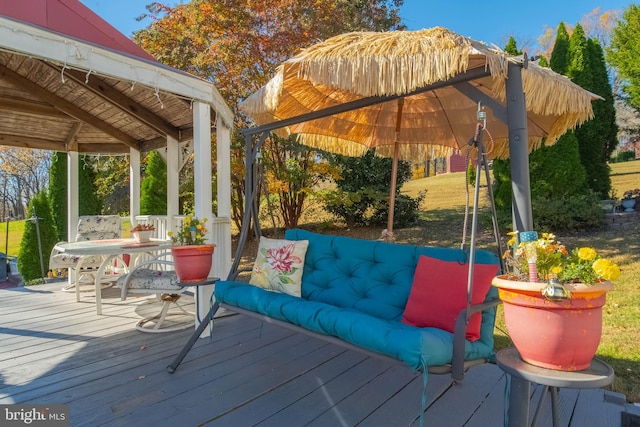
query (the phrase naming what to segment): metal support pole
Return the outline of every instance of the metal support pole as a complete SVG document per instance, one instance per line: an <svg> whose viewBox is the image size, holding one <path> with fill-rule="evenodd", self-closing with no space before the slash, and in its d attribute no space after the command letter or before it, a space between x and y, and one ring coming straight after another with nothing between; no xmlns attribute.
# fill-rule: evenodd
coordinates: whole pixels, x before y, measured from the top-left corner
<svg viewBox="0 0 640 427"><path fill-rule="evenodd" d="M39 222L40 218L37 217L36 207L33 205L33 210L31 218L29 218L29 221L33 221L35 223L36 231L36 235L37 239L39 256L41 269L41 279L46 277L44 270L44 263L42 251L42 247L39 226Z"/></svg>
<svg viewBox="0 0 640 427"><path fill-rule="evenodd" d="M529 414L530 382L522 379L515 376L511 376L511 383L509 397L508 426L511 427L528 426Z"/></svg>
<svg viewBox="0 0 640 427"><path fill-rule="evenodd" d="M508 67L508 77L506 81L507 115L509 131L509 146L511 166L513 217L514 230L523 231L533 230L528 153L528 135L525 97L522 86L522 69L523 65L509 62Z"/></svg>

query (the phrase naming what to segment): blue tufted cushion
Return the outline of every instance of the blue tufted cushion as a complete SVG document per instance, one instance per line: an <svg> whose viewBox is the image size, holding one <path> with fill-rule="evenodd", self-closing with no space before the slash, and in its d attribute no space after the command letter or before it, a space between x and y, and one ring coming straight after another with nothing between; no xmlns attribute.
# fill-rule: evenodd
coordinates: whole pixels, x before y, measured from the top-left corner
<svg viewBox="0 0 640 427"><path fill-rule="evenodd" d="M460 249L427 247L395 244L379 241L370 241L339 236L322 235L299 229L286 230L285 238L291 240L310 240L305 260L302 283L302 297L311 300L330 304L338 307L349 308L386 320L401 320L410 292L417 263L421 254L447 261L465 262L465 255ZM476 254L476 262L483 264L497 264L498 260L495 254L478 250Z"/></svg>
<svg viewBox="0 0 640 427"><path fill-rule="evenodd" d="M434 328L419 328L407 325L397 321L380 319L352 309L346 309L316 301L308 301L285 294L272 292L247 284L228 281L216 282L214 293L217 301L223 302L299 326L315 332L336 337L363 348L398 359L414 370L420 369L425 366L451 363L453 348L453 334ZM467 341L465 345L465 359L489 358L493 356L493 345L489 346L480 340L472 343Z"/></svg>
<svg viewBox="0 0 640 427"><path fill-rule="evenodd" d="M466 255L459 249L412 246L318 234L302 230L295 229L285 232L285 240L309 240L302 277L302 298L271 292L245 283L222 281L216 283L214 291L217 301L266 315L319 333L336 337L356 345L400 360L413 369L420 369L425 366L450 363L453 350L453 333L434 328L421 328L401 323L402 315L410 293L414 274L420 256L424 255L447 261L465 263ZM496 309L483 310L479 341L465 342L465 360L493 358L493 334ZM482 264L499 264L499 258L490 251L477 250L476 262ZM491 287L486 298L497 298L497 288Z"/></svg>

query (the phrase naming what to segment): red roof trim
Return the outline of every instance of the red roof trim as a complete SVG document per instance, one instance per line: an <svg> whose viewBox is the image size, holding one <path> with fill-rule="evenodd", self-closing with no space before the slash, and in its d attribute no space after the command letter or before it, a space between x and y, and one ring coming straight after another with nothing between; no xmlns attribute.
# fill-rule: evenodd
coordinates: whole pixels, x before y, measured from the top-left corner
<svg viewBox="0 0 640 427"><path fill-rule="evenodd" d="M89 9L78 0L22 0L18 1L0 1L0 15L37 25L56 32L109 49L125 53L147 60L157 62L153 57Z"/></svg>

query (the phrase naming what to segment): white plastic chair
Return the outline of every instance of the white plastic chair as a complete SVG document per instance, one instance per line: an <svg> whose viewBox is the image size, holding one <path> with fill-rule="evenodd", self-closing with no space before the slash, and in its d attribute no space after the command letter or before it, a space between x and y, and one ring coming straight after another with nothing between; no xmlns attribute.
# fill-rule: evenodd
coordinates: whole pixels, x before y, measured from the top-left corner
<svg viewBox="0 0 640 427"><path fill-rule="evenodd" d="M81 256L75 255L71 255L56 251L55 246L50 255L49 264L49 270L62 269L68 269L73 272L72 281L73 285L68 285L63 288L64 291L75 291L75 283L80 283L81 276L90 276L92 285L95 279L95 275L103 260L102 256L94 255ZM121 238L121 218L117 215L95 215L91 216L83 216L79 217L75 241L115 239ZM119 258L117 263L120 270L126 270L126 264ZM81 269L78 271L77 267L81 259L83 260ZM86 291L94 290L92 288L87 288Z"/></svg>
<svg viewBox="0 0 640 427"><path fill-rule="evenodd" d="M116 285L121 288L121 300L125 300L128 294L156 294L162 303L162 308L159 314L146 317L137 322L136 329L143 332L150 332L155 333L175 331L193 327L195 318L194 313L189 312L179 305L178 301L187 288L178 285L179 281L174 270L170 251L166 251L151 259L141 262L127 274L118 278ZM194 321L180 322L172 326L163 327L167 316L187 316L192 317Z"/></svg>

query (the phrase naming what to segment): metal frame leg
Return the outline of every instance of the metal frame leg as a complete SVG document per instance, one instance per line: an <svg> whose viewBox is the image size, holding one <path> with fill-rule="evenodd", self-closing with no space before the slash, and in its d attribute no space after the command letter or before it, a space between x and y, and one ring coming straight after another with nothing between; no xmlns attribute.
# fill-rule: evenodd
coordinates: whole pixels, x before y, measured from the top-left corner
<svg viewBox="0 0 640 427"><path fill-rule="evenodd" d="M544 386L541 393L534 415L531 427L536 427L538 419L544 400L546 396L547 392L550 392L551 403L552 417L552 423L553 427L560 427L559 413L558 402L558 387L548 386Z"/></svg>
<svg viewBox="0 0 640 427"><path fill-rule="evenodd" d="M211 320L212 320L220 305L217 301L211 307L209 311L205 317L200 323L193 334L191 336L189 340L171 364L167 368L168 373L174 373L182 361L202 334L208 325Z"/></svg>
<svg viewBox="0 0 640 427"><path fill-rule="evenodd" d="M512 376L511 379L510 395L509 400L508 425L512 427L523 426L528 426L529 416L530 382L514 376Z"/></svg>

